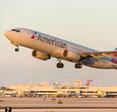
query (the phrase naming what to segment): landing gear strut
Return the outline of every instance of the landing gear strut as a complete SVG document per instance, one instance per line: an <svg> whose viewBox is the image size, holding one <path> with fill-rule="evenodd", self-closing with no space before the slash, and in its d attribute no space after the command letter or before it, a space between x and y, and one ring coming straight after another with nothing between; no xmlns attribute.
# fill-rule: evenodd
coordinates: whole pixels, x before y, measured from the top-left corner
<svg viewBox="0 0 117 112"><path fill-rule="evenodd" d="M16 49L15 47L15 51L18 52L19 50L19 48L18 45Z"/></svg>
<svg viewBox="0 0 117 112"><path fill-rule="evenodd" d="M76 62L75 67L77 70L78 68L81 69L82 68L82 64L81 63L77 63Z"/></svg>
<svg viewBox="0 0 117 112"><path fill-rule="evenodd" d="M65 64L61 63L61 59L58 64L57 62L57 66L56 64L57 68L63 68L65 66L63 65Z"/></svg>

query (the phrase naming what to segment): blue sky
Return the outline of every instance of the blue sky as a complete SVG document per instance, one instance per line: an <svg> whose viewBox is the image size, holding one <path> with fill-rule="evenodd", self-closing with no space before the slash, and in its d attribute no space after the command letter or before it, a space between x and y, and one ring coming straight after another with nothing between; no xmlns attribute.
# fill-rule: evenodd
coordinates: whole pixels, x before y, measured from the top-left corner
<svg viewBox="0 0 117 112"><path fill-rule="evenodd" d="M0 49L1 53L0 58L0 85L16 84L21 83L39 82L47 80L47 81L52 82L56 81L63 82L74 81L72 80L81 79L84 83L88 79L94 80L92 85L98 85L102 86L111 85L117 85L117 70L103 70L95 69L83 66L81 70L74 69L74 64L67 62L63 61L65 64L65 68L61 70L56 68L57 59L53 59L46 62L41 61L34 58L31 55L32 50L21 47L19 53L15 53L14 50L15 47L6 39L3 33L8 30L15 27L24 27L37 30L52 35L86 46L103 51L116 49L117 45L117 1L115 0L0 0L0 44L1 42Z"/></svg>

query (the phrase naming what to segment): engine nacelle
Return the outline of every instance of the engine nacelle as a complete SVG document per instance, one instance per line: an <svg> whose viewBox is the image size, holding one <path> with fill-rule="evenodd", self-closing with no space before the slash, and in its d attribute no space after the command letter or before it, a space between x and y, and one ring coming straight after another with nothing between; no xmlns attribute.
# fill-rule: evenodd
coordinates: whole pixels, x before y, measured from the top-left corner
<svg viewBox="0 0 117 112"><path fill-rule="evenodd" d="M51 58L51 56L45 53L39 51L35 51L35 49L32 53L33 58L34 57L45 61Z"/></svg>
<svg viewBox="0 0 117 112"><path fill-rule="evenodd" d="M80 60L81 56L77 53L71 51L65 50L56 50L56 52L54 52L54 56L58 58L65 59L67 60L76 62L76 61Z"/></svg>
<svg viewBox="0 0 117 112"><path fill-rule="evenodd" d="M68 51L67 56L65 58L70 61L74 61L75 62L80 60L81 56L77 53L70 51Z"/></svg>

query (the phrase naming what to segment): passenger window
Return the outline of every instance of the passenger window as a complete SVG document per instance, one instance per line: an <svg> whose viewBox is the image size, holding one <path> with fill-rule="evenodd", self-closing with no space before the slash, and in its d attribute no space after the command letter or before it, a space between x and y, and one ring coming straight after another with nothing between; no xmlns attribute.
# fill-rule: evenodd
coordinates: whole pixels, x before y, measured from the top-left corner
<svg viewBox="0 0 117 112"><path fill-rule="evenodd" d="M40 33L39 36L40 37L41 37Z"/></svg>

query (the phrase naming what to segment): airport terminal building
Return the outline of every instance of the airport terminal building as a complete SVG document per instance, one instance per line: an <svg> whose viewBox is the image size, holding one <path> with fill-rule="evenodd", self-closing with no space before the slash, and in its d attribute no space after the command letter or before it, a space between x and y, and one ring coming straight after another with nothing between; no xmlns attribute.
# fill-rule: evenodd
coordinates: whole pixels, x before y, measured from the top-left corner
<svg viewBox="0 0 117 112"><path fill-rule="evenodd" d="M63 84L61 85L58 83L57 82L52 85L51 85L47 82L43 82L39 84L23 84L15 85L11 85L5 88L6 87L1 87L0 92L0 97L44 97L42 98L49 97L117 97L117 86L104 87L100 87L87 85L83 86L81 80L75 80L77 81L73 81L75 82L71 84L66 83L68 84Z"/></svg>

